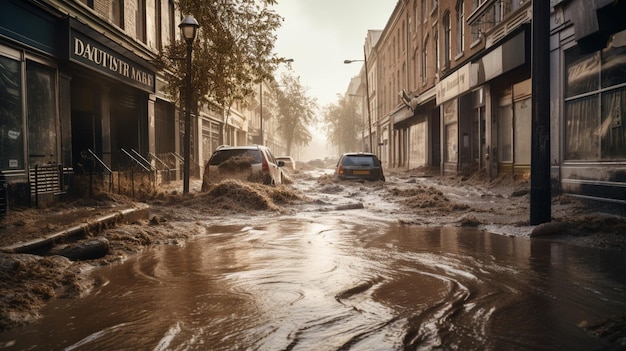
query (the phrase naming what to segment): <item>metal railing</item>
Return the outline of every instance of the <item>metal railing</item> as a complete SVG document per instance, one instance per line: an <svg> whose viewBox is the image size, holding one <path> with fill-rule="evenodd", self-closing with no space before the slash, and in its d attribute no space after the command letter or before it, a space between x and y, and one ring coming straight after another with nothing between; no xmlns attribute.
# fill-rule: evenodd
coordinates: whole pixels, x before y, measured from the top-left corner
<svg viewBox="0 0 626 351"><path fill-rule="evenodd" d="M99 158L91 149L87 149L82 155L84 159L92 161L92 165L89 171L89 196L93 197L94 171L97 165L102 168L103 171L107 173L109 178L108 185L108 191L113 193L113 171L106 165L104 161Z"/></svg>
<svg viewBox="0 0 626 351"><path fill-rule="evenodd" d="M135 181L136 170L139 170L139 175L143 174L148 176L149 187L153 190L156 188L156 174L150 162L133 149L129 152L123 148L119 149L131 162L130 166L128 171L123 171L121 168L118 175L118 190L122 191L123 188L121 183L122 175L130 173L130 187L131 195L134 199L136 190ZM141 188L144 183L142 177L139 187Z"/></svg>
<svg viewBox="0 0 626 351"><path fill-rule="evenodd" d="M157 176L161 174L161 179L166 182L170 182L173 178L172 175L173 173L175 178L175 172L177 171L177 167L171 167L163 160L155 154L149 153L150 159L154 161L155 168L157 173Z"/></svg>

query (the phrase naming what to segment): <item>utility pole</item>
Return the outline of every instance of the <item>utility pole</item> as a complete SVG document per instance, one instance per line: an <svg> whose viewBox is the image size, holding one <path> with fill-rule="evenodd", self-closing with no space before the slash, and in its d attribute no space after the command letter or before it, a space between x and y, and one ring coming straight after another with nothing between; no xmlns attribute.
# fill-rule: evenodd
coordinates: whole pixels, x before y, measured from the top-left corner
<svg viewBox="0 0 626 351"><path fill-rule="evenodd" d="M535 0L532 4L532 110L531 159L531 181L530 204L530 225L537 225L551 221L551 196L550 173L550 50L549 40L550 36L549 20L550 14L550 0Z"/></svg>

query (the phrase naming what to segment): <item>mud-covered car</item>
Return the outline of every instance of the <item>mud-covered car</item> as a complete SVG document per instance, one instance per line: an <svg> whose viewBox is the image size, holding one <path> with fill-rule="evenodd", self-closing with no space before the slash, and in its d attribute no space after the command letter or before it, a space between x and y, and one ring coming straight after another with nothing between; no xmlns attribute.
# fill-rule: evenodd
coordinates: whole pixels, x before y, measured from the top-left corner
<svg viewBox="0 0 626 351"><path fill-rule="evenodd" d="M385 181L385 178L381 162L375 154L358 152L360 153L343 153L339 159L335 169L335 176L342 180L347 179L361 179L375 181Z"/></svg>
<svg viewBox="0 0 626 351"><path fill-rule="evenodd" d="M252 145L248 146L221 146L212 154L205 167L203 176L202 191L208 190L210 184L219 182L225 179L235 179L272 185L278 184L282 184L284 162L276 160L269 148L259 145Z"/></svg>
<svg viewBox="0 0 626 351"><path fill-rule="evenodd" d="M279 161L283 161L284 163L284 169L288 169L291 171L295 172L297 168L296 167L296 161L290 156L276 156L276 159Z"/></svg>

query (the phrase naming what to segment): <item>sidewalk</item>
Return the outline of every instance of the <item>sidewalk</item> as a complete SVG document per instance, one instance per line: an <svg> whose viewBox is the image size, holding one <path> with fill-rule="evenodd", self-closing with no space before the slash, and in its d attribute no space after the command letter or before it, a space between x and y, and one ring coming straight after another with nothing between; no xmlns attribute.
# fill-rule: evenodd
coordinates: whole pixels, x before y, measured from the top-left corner
<svg viewBox="0 0 626 351"><path fill-rule="evenodd" d="M103 228L109 228L119 223L131 223L143 219L148 219L150 212L149 206L143 203L117 199L107 199L106 201L88 200L78 200L55 203L55 207L43 208L27 208L9 209L7 215L0 218L0 252L11 253L28 253L52 246L57 243L82 237L89 233L99 232Z"/></svg>

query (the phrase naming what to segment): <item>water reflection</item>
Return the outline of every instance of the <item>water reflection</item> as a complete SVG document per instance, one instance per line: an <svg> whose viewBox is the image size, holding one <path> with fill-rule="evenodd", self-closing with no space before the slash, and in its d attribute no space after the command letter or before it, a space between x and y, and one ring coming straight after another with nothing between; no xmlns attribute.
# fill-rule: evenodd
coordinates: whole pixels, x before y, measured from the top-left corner
<svg viewBox="0 0 626 351"><path fill-rule="evenodd" d="M21 349L111 350L117 349L266 350L331 350L460 349L464 350L567 349L595 349L607 346L577 325L597 321L626 312L626 261L624 253L566 246L548 241L493 235L466 228L424 228L390 224L352 222L342 218L321 222L284 218L279 222L264 225L208 227L206 236L190 242L184 247L158 247L124 263L99 270L94 274L101 285L94 293L82 299L53 301L43 311L44 317L35 324L0 334L0 345L10 342L6 350Z"/></svg>

